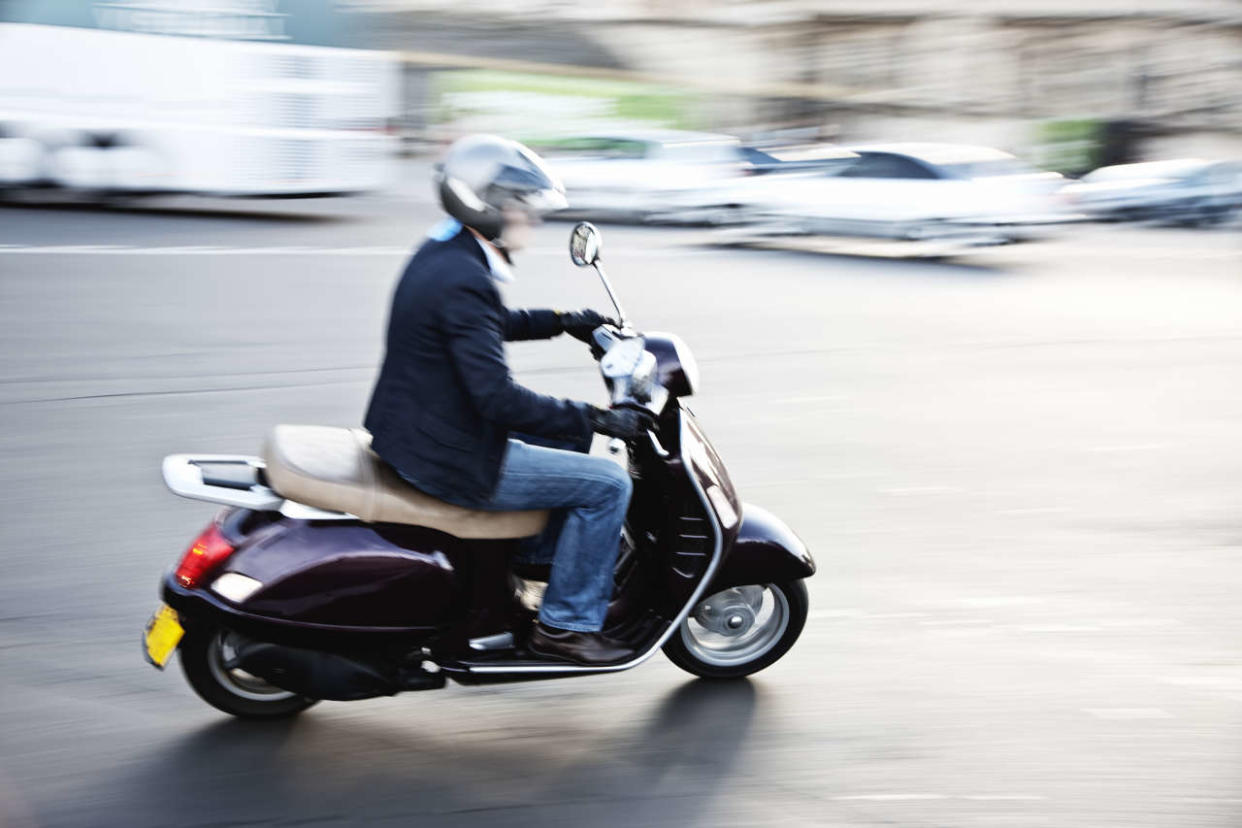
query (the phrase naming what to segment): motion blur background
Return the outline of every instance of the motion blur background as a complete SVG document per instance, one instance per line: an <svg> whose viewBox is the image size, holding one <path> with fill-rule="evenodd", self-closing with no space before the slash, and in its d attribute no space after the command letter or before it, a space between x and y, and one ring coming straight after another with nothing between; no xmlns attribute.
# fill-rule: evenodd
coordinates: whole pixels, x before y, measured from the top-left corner
<svg viewBox="0 0 1242 828"><path fill-rule="evenodd" d="M435 824L580 825L1236 826L1242 823L1242 610L1242 481L1242 2L1235 0L748 2L333 2L329 0L0 0L0 824L21 825ZM231 723L141 661L137 634L157 600L157 579L213 512L163 489L158 462L169 452L251 452L277 422L357 425L378 364L389 292L406 257L439 215L428 179L436 154L459 134L497 131L543 150L568 187L573 212L602 224L609 272L638 327L678 332L699 356L704 386L693 403L746 499L780 512L819 561L804 638L777 666L736 685L691 681L662 659L620 676L321 705L291 725ZM511 306L608 307L598 285L567 262L567 222L549 220L520 262ZM596 368L573 342L515 345L518 378L542 391L602 402Z"/></svg>

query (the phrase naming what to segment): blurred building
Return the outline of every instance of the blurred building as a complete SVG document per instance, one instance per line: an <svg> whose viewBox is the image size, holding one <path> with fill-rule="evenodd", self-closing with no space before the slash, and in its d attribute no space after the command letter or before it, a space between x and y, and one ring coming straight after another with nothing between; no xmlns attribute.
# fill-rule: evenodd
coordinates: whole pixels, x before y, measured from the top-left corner
<svg viewBox="0 0 1242 828"><path fill-rule="evenodd" d="M702 96L695 126L738 129L814 125L833 135L898 137L940 135L1014 146L1039 141L1038 123L1064 135L1087 129L1118 143L1138 137L1154 148L1173 136L1188 150L1242 146L1242 0L1102 0L1089 4L1064 0L960 0L952 4L927 0L712 2L705 0L619 0L603 4L572 0L478 0L467 17L443 0L381 0L354 4L373 13L379 45L406 50L421 71L446 52L494 68L506 59L533 71L540 64L572 65L689 90Z"/></svg>

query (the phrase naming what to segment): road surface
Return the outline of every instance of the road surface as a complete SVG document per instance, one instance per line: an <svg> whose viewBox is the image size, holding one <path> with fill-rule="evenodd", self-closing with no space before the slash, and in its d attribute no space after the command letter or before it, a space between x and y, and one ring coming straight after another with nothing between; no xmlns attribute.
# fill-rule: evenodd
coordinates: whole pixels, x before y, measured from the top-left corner
<svg viewBox="0 0 1242 828"><path fill-rule="evenodd" d="M638 327L681 333L700 359L703 389L693 403L747 500L777 511L804 537L819 562L805 635L786 659L746 683L697 683L661 657L620 676L408 695L357 703L323 703L294 722L262 726L229 720L194 697L175 668L159 674L141 661L138 633L157 600L157 581L215 509L169 495L158 476L161 456L175 452L253 452L274 423L359 424L378 361L388 293L409 249L435 218L423 187L411 184L393 194L344 201L173 205L129 210L0 207L0 649L0 822L9 826L686 826L1236 827L1242 820L1242 241L1233 233L1087 226L1045 243L1003 248L951 262L907 262L703 246L703 231L604 226L608 270ZM511 305L608 308L595 277L568 264L565 224L547 223L520 262ZM548 392L602 402L602 385L579 343L515 344L511 356L522 381Z"/></svg>

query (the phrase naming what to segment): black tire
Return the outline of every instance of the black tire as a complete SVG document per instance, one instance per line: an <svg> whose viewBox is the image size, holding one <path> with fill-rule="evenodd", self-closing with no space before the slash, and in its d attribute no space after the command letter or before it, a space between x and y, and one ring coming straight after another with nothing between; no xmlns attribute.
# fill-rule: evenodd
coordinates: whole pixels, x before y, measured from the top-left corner
<svg viewBox="0 0 1242 828"><path fill-rule="evenodd" d="M180 664L187 681L198 696L217 709L240 718L251 719L279 719L293 716L315 704L320 700L281 690L256 679L250 689L239 684L222 667L220 649L229 633L219 627L197 626L186 630L179 649ZM270 689L271 699L260 698L266 693L256 689L264 686Z"/></svg>
<svg viewBox="0 0 1242 828"><path fill-rule="evenodd" d="M709 679L736 679L756 673L779 660L796 642L805 624L809 607L809 602L805 583L801 580L761 585L765 590L770 591L777 606L782 604L787 612L786 622L783 630L761 649L743 660L728 664L707 659L688 644L687 639L695 640L696 627L689 618L680 625L663 647L664 654L680 668L698 677ZM699 601L700 606L714 596Z"/></svg>

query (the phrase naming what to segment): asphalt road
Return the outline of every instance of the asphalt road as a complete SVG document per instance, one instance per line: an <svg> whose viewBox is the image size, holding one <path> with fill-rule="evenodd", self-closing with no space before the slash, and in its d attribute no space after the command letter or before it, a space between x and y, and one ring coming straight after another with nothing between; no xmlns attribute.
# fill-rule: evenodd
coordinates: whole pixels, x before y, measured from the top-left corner
<svg viewBox="0 0 1242 828"><path fill-rule="evenodd" d="M662 658L618 676L321 704L295 722L266 727L231 721L194 698L175 668L161 675L141 661L138 632L157 601L157 579L215 510L168 494L158 476L161 456L178 451L254 452L268 427L281 422L358 424L377 362L388 293L406 252L434 217L419 186L408 194L332 202L222 205L181 201L155 209L0 208L0 822L7 826L672 825L1235 827L1242 823L1242 412L1242 242L1236 233L1089 227L1047 243L1002 249L957 262L910 262L704 247L700 231L605 227L608 270L639 327L679 332L699 355L704 383L695 406L746 499L779 512L806 540L819 561L807 631L790 655L747 683L696 683ZM564 255L565 224L547 224L521 263L511 305L606 307L601 288ZM545 391L600 401L603 389L580 345L557 341L515 345L511 354L523 380Z"/></svg>

